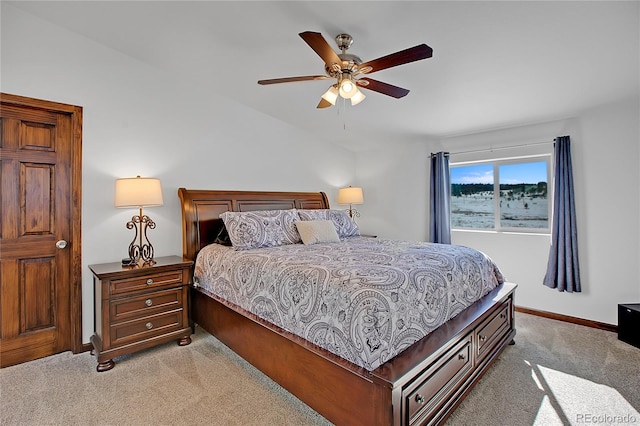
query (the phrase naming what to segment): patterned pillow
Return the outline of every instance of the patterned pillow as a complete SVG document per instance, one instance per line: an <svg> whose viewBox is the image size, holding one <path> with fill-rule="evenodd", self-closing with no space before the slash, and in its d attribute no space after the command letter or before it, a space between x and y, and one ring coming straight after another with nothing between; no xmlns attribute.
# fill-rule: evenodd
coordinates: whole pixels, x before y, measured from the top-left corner
<svg viewBox="0 0 640 426"><path fill-rule="evenodd" d="M302 220L331 220L334 224L339 237L343 238L361 235L360 234L359 227L347 213L347 211L327 209L322 209L316 210L310 209L312 210L298 210L298 214Z"/></svg>
<svg viewBox="0 0 640 426"><path fill-rule="evenodd" d="M300 243L301 239L294 222L300 219L295 208L288 210L273 210L242 212L226 212L220 215L224 223L232 243L233 247L240 250L263 247L271 247L290 244Z"/></svg>

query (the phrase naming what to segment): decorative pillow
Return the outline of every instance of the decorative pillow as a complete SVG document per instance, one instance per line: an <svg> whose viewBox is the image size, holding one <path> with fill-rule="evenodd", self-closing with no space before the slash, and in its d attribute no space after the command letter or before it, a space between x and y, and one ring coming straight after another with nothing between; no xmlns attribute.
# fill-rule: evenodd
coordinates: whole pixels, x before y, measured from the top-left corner
<svg viewBox="0 0 640 426"><path fill-rule="evenodd" d="M312 221L297 221L295 224L299 233L303 243L306 245L314 244L324 242L339 242L340 240L335 227L333 221L329 220L314 220Z"/></svg>
<svg viewBox="0 0 640 426"><path fill-rule="evenodd" d="M340 210L324 209L312 210L298 210L298 214L303 221L326 220L331 220L336 228L338 236L341 238L356 236L360 235L359 227L347 213L347 212Z"/></svg>
<svg viewBox="0 0 640 426"><path fill-rule="evenodd" d="M224 223L230 238L233 247L240 250L262 247L271 247L288 244L294 244L300 242L300 236L294 224L299 218L297 211L294 208L289 210L273 210L242 212L226 212L220 215Z"/></svg>

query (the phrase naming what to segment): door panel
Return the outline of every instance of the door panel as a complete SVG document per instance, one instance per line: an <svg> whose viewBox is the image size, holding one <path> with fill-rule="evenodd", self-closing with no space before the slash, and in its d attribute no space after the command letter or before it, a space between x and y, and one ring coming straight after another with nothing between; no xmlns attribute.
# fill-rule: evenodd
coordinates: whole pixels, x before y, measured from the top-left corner
<svg viewBox="0 0 640 426"><path fill-rule="evenodd" d="M55 257L43 257L36 259L24 259L19 262L20 278L18 289L20 303L19 304L19 311L21 315L19 330L20 335L56 326L55 313L56 301L55 270Z"/></svg>
<svg viewBox="0 0 640 426"><path fill-rule="evenodd" d="M55 139L55 124L37 123L21 121L21 130L22 136L20 139L21 144L29 144L20 146L23 149L31 149L49 151L55 151L54 145L53 143Z"/></svg>
<svg viewBox="0 0 640 426"><path fill-rule="evenodd" d="M55 198L53 196L53 188L55 188L55 164L41 164L28 162L30 163L20 163L19 195L20 203L20 212L21 216L20 221L20 236L33 235L51 235L55 232L54 215Z"/></svg>
<svg viewBox="0 0 640 426"><path fill-rule="evenodd" d="M28 106L5 101L8 95L3 95L0 119L0 140L1 158L0 181L2 212L0 227L2 250L0 254L0 364L6 366L70 349L77 352L81 346L80 309L79 281L80 271L77 264L73 263L75 253L79 259L79 207L73 203L78 184L72 177L80 175L74 171L78 138L74 131L74 113L82 112L65 107L57 111L53 107L62 105L27 99ZM56 247L57 240L68 241L67 247L61 249Z"/></svg>

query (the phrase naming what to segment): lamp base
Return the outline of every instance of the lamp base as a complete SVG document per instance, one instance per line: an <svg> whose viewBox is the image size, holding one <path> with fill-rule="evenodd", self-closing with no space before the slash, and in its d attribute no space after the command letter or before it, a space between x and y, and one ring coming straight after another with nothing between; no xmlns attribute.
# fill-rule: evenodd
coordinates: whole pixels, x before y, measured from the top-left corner
<svg viewBox="0 0 640 426"><path fill-rule="evenodd" d="M136 264L140 266L147 264L155 264L154 258L154 249L148 238L147 233L147 229L154 229L157 225L147 216L142 214L142 209L140 209L140 214L136 216L133 216L131 221L127 222L126 227L129 229L134 229L135 234L133 239L129 246L128 253L130 261L130 265ZM143 245L143 235L145 242Z"/></svg>
<svg viewBox="0 0 640 426"><path fill-rule="evenodd" d="M137 260L133 258L127 259L129 263L126 265L131 266L140 267L151 266L155 264L156 262L153 258L151 259L144 259L140 256Z"/></svg>
<svg viewBox="0 0 640 426"><path fill-rule="evenodd" d="M347 211L350 217L352 218L356 217L360 217L360 214L357 210L350 207Z"/></svg>

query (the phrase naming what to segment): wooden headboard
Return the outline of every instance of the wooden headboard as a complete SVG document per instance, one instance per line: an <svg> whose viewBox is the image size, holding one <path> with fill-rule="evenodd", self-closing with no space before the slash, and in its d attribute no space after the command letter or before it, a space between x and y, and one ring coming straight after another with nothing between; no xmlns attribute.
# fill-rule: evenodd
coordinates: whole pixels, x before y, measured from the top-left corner
<svg viewBox="0 0 640 426"><path fill-rule="evenodd" d="M183 257L194 260L200 249L214 241L223 225L219 215L227 211L245 211L291 209L325 209L329 208L328 198L324 192L269 192L247 191L197 190L189 190L185 188L178 188L178 195L181 201L182 213L183 247Z"/></svg>

